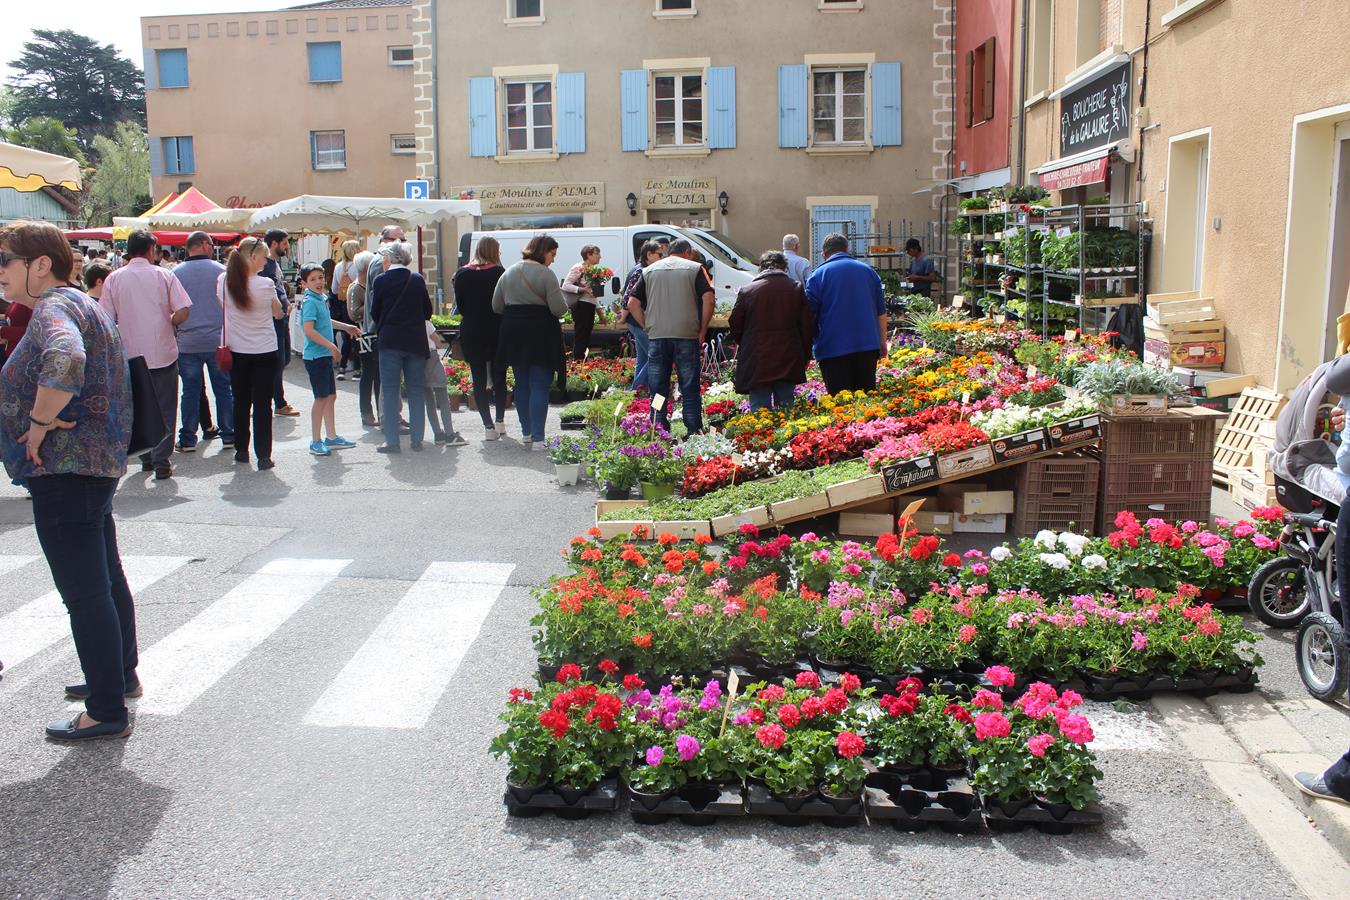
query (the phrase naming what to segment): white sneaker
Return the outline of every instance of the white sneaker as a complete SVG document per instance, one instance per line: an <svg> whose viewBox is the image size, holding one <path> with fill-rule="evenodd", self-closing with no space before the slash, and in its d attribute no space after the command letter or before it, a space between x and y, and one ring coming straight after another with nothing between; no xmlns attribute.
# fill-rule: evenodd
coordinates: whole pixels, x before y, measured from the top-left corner
<svg viewBox="0 0 1350 900"><path fill-rule="evenodd" d="M525 438L522 442L523 449L529 451L534 449L533 441L529 438Z"/></svg>
<svg viewBox="0 0 1350 900"><path fill-rule="evenodd" d="M497 422L495 425L496 434L500 437L504 437L507 433L507 425L503 422Z"/></svg>

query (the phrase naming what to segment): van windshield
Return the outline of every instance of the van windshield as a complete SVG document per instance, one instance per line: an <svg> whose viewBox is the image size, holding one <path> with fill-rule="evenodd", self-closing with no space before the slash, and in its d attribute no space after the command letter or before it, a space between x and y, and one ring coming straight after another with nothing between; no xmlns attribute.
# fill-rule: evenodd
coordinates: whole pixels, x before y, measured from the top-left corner
<svg viewBox="0 0 1350 900"><path fill-rule="evenodd" d="M705 255L720 260L725 264L733 268L740 268L740 264L729 255L723 248L719 247L698 231L680 227L675 227L676 231L689 240L703 251Z"/></svg>
<svg viewBox="0 0 1350 900"><path fill-rule="evenodd" d="M753 255L744 247L720 231L705 229L699 230L730 250L741 259L743 263L742 268L748 267L751 271L758 270L758 265L753 261L758 258L758 254Z"/></svg>

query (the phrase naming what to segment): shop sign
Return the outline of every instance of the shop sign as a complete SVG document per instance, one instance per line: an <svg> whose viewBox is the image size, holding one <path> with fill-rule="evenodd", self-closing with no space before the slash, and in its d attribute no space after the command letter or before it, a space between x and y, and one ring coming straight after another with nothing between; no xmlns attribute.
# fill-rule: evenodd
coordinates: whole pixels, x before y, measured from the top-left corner
<svg viewBox="0 0 1350 900"><path fill-rule="evenodd" d="M245 195L231 195L226 200L225 207L236 209L259 209L272 204L269 202L250 202L249 198Z"/></svg>
<svg viewBox="0 0 1350 900"><path fill-rule="evenodd" d="M645 209L679 209L683 210L710 209L717 204L717 177L662 177L644 179L641 200Z"/></svg>
<svg viewBox="0 0 1350 900"><path fill-rule="evenodd" d="M1131 125L1131 62L1127 60L1060 97L1061 111L1060 156L1064 157L1112 144L1128 138Z"/></svg>
<svg viewBox="0 0 1350 900"><path fill-rule="evenodd" d="M531 213L602 212L605 207L604 183L535 183L531 184L488 185L453 188L450 196L465 198L471 197L480 201L483 215Z"/></svg>
<svg viewBox="0 0 1350 900"><path fill-rule="evenodd" d="M1041 172L1038 176L1040 186L1049 191L1060 191L1070 188L1105 182L1109 166L1109 158L1104 155L1097 159L1078 163L1054 170Z"/></svg>

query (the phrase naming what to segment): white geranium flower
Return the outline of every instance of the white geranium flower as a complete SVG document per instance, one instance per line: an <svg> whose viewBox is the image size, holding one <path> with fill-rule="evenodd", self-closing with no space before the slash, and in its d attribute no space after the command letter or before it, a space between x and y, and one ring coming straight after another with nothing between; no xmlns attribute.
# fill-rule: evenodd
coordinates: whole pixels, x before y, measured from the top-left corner
<svg viewBox="0 0 1350 900"><path fill-rule="evenodd" d="M1058 537L1058 541L1060 545L1067 549L1070 555L1075 557L1081 555L1085 546L1090 540L1088 537L1067 532L1063 532Z"/></svg>
<svg viewBox="0 0 1350 900"><path fill-rule="evenodd" d="M1067 556L1062 553L1040 553L1039 557L1041 561L1055 569L1060 570L1066 569L1070 566L1070 562Z"/></svg>
<svg viewBox="0 0 1350 900"><path fill-rule="evenodd" d="M1040 548L1047 551L1054 551L1057 541L1057 536L1055 532L1048 530L1040 530L1034 538L1035 545Z"/></svg>
<svg viewBox="0 0 1350 900"><path fill-rule="evenodd" d="M1091 569L1105 569L1107 566L1107 561L1102 555L1096 554L1091 554L1083 557L1081 561L1084 568Z"/></svg>
<svg viewBox="0 0 1350 900"><path fill-rule="evenodd" d="M990 552L990 558L997 562L1004 562L1012 556L1012 552L1005 546L999 546L994 548Z"/></svg>

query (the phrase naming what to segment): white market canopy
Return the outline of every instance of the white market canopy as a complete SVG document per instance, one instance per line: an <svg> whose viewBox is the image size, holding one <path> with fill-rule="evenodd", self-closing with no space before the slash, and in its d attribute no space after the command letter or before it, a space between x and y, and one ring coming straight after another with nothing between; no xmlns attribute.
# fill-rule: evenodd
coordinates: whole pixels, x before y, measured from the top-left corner
<svg viewBox="0 0 1350 900"><path fill-rule="evenodd" d="M356 234L375 231L386 224L398 224L412 228L425 226L463 216L481 217L481 205L479 200L411 200L396 198L334 197L302 195L253 211L247 230L256 233L272 228L280 228L291 233L329 233L342 232Z"/></svg>
<svg viewBox="0 0 1350 900"><path fill-rule="evenodd" d="M0 141L0 187L13 188L21 192L34 192L46 187L63 187L72 191L80 191L81 185L79 163L74 159Z"/></svg>

